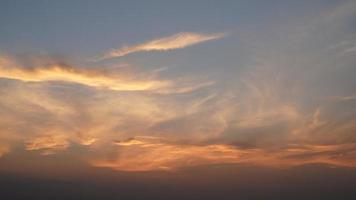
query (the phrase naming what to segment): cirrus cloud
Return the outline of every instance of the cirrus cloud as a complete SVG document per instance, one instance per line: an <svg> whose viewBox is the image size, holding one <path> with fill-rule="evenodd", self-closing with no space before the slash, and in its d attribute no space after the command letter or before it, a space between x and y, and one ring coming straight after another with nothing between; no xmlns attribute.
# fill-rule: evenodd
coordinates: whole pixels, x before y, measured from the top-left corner
<svg viewBox="0 0 356 200"><path fill-rule="evenodd" d="M60 62L51 62L39 63L35 66L28 67L20 64L14 59L10 57L1 56L0 61L0 78L4 78L20 80L26 82L35 82L56 81L71 82L97 88L103 88L120 91L133 91L154 90L171 84L170 83L163 81L147 79L139 79L130 74L110 74L99 70L73 66Z"/></svg>
<svg viewBox="0 0 356 200"><path fill-rule="evenodd" d="M181 32L170 36L157 39L153 40L143 43L131 46L126 46L118 49L114 49L106 53L102 56L94 60L98 61L111 58L120 57L133 53L137 52L148 51L164 51L183 48L207 41L219 39L227 35L223 33L209 34L205 34L185 32Z"/></svg>

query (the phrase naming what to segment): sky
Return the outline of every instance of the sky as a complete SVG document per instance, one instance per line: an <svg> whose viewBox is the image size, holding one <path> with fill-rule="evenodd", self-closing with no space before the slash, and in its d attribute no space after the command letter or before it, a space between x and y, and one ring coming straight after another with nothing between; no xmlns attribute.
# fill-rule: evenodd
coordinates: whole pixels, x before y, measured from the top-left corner
<svg viewBox="0 0 356 200"><path fill-rule="evenodd" d="M351 187L356 185L356 26L356 2L351 0L310 0L192 1L95 1L89 0L35 1L1 0L0 5L0 175L3 197L11 199L71 199L80 196L84 199L167 199L214 199L222 197L229 199L257 199L314 198L351 199L356 196ZM43 193L38 189L44 187L52 192ZM23 191L22 197L14 191ZM72 189L74 184L81 187Z"/></svg>

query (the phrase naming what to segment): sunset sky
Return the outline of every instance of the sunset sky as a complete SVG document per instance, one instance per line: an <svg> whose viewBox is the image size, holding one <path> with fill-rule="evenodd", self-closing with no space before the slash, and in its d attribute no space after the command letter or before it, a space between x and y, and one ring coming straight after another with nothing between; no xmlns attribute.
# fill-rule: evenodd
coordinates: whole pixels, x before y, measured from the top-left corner
<svg viewBox="0 0 356 200"><path fill-rule="evenodd" d="M356 198L356 154L356 0L284 0L178 1L50 0L0 0L0 180L0 199L35 199L134 199L218 199L222 197L229 199L279 199L292 198L301 199L328 197L338 199ZM43 193L37 188L50 188L51 192ZM300 198L293 196L299 190Z"/></svg>

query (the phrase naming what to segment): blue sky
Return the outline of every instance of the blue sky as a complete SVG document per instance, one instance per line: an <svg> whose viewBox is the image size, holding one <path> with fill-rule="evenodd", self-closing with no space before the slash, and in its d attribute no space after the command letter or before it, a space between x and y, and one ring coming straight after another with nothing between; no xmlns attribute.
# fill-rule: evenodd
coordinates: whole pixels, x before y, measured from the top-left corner
<svg viewBox="0 0 356 200"><path fill-rule="evenodd" d="M235 34L245 31L263 31L266 27L276 25L291 18L300 17L304 15L309 15L315 11L326 9L340 2L330 1L315 1L311 2L307 1L226 1L222 2L212 1L155 1L151 2L133 1L103 1L99 3L95 1L37 1L25 2L24 1L2 1L1 12L1 35L0 42L2 51L11 51L17 53L28 52L50 52L54 54L64 54L86 56L92 55L110 48L115 48L124 44L131 44L183 31L192 32L218 32L223 31Z"/></svg>

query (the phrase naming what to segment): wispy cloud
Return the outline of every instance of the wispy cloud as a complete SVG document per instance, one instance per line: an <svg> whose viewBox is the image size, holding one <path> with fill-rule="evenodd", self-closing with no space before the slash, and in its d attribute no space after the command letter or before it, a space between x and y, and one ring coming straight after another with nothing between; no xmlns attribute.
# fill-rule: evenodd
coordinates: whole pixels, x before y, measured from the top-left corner
<svg viewBox="0 0 356 200"><path fill-rule="evenodd" d="M349 48L345 50L344 50L343 54L354 53L356 52L356 46L354 46Z"/></svg>
<svg viewBox="0 0 356 200"><path fill-rule="evenodd" d="M124 171L141 171L164 170L176 170L180 168L191 167L202 165L222 164L251 163L263 166L280 167L286 167L295 166L312 163L321 163L339 166L355 167L356 163L350 159L355 156L355 144L329 145L291 145L285 148L275 151L269 151L263 148L255 149L242 149L234 146L222 144L206 145L187 145L171 143L166 141L162 138L153 138L137 137L128 140L114 143L120 148L120 155L115 159L110 159L96 160L91 163L95 166L111 168L115 170ZM344 157L347 152L349 157Z"/></svg>
<svg viewBox="0 0 356 200"><path fill-rule="evenodd" d="M339 101L346 101L355 100L356 98L356 94L351 94L353 95L343 96L333 96L329 98L330 100Z"/></svg>
<svg viewBox="0 0 356 200"><path fill-rule="evenodd" d="M42 155L47 155L52 154L56 151L64 150L68 148L69 146L69 142L67 141L67 137L64 135L45 135L47 136L43 136L32 139L27 141L26 144L26 150L32 151L33 150L42 150Z"/></svg>
<svg viewBox="0 0 356 200"><path fill-rule="evenodd" d="M227 35L223 33L209 34L203 34L197 33L181 32L183 33L178 33L170 36L157 39L140 44L135 45L131 46L126 46L118 49L114 49L94 60L100 60L112 58L117 57L121 57L132 53L146 51L164 51L184 48L190 46L207 41L219 39Z"/></svg>
<svg viewBox="0 0 356 200"><path fill-rule="evenodd" d="M14 61L8 58L2 57L0 61L0 77L19 80L26 82L60 81L76 83L92 87L103 88L121 91L133 91L154 90L170 84L170 83L163 81L139 78L136 78L127 74L123 75L119 74L115 75L92 69L76 67L60 63L52 63L45 65L41 65L28 67L20 65Z"/></svg>
<svg viewBox="0 0 356 200"><path fill-rule="evenodd" d="M97 160L92 162L93 165L99 167L108 167L116 170L129 171L140 171L163 170L174 170L181 167L195 166L205 164L232 163L236 163L239 159L242 152L235 148L227 145L208 145L204 146L192 145L181 145L166 143L162 138L144 137L128 139L127 141L115 142L119 147L121 151L120 157L116 160Z"/></svg>
<svg viewBox="0 0 356 200"><path fill-rule="evenodd" d="M13 58L0 55L0 78L3 78L19 80L25 82L39 82L58 81L74 83L84 85L90 87L118 91L145 91L162 94L175 94L190 93L203 88L213 85L214 81L208 81L197 83L196 81L186 84L187 80L162 80L157 78L158 71L136 73L138 71L126 71L122 74L119 70L103 68L94 68L80 67L67 64L62 61L52 61L48 62L48 58L35 58L35 62L28 65L30 66L24 65Z"/></svg>
<svg viewBox="0 0 356 200"><path fill-rule="evenodd" d="M0 156L15 148L16 143L25 141L25 149L44 154L73 150L69 145L77 148L90 149L90 151L81 151L74 156L82 156L84 160L96 166L129 171L172 170L187 167L209 164L246 163L259 165L284 166L293 166L311 163L323 163L343 166L356 167L356 148L355 141L356 119L352 101L356 99L353 80L354 64L353 56L333 56L336 51L341 53L345 48L352 55L354 44L347 41L356 41L351 33L345 33L340 24L353 11L348 6L323 14L315 20L303 21L301 28L295 23L281 24L289 29L276 34L276 27L259 31L262 37L247 38L246 44L252 40L253 53L247 57L241 56L243 65L237 60L233 68L233 60L215 66L214 70L200 70L208 75L209 80L201 79L190 71L185 71L189 76L181 77L173 71L159 74L163 67L148 75L142 67L140 75L130 72L131 65L123 65L119 67L96 66L92 67L70 66L62 62L36 60L36 62L23 58L12 60L0 56L0 95L0 117ZM109 52L101 58L121 57L134 52L145 51L163 51L182 48L205 41L221 38L224 34L211 34L182 33ZM89 92L81 87L63 86L61 82L69 82L83 85L92 88ZM324 50L330 44L337 44L333 51ZM305 30L306 34L297 34L294 30ZM265 33L272 37L265 41ZM26 83L33 81L41 83L35 84ZM328 32L327 37L320 33ZM7 78L19 80L13 81Z"/></svg>

